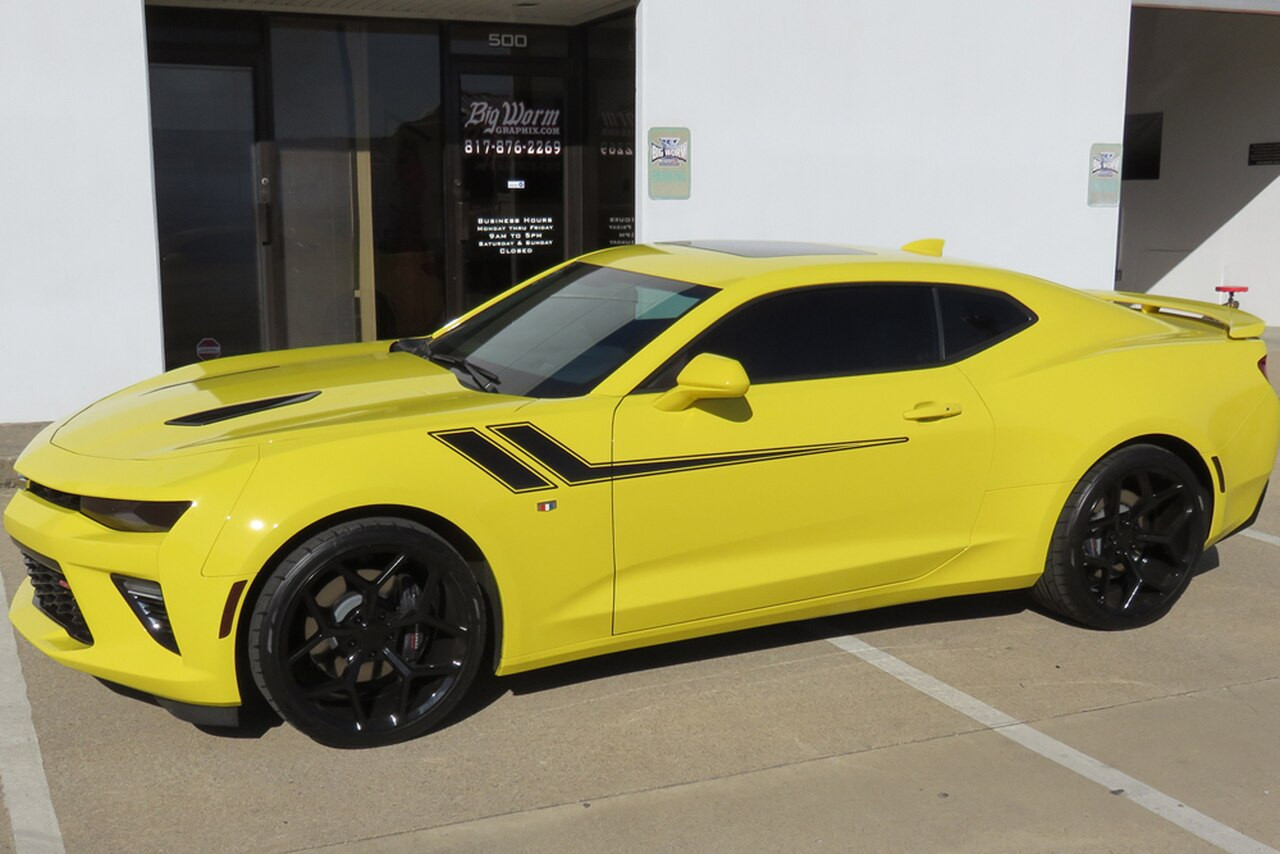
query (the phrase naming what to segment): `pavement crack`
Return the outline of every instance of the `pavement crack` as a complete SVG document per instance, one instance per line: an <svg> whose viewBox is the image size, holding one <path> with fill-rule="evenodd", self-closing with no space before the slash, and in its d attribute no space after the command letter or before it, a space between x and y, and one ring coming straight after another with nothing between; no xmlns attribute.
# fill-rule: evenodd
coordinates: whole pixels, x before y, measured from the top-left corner
<svg viewBox="0 0 1280 854"><path fill-rule="evenodd" d="M461 826L514 816L529 815L574 806L580 807L587 803L597 806L618 799L706 783L716 783L787 768L803 767L850 757L873 754L892 749L939 742L993 731L986 726L975 725L968 728L941 734L825 754L792 761L775 763L716 775L679 780L652 786L631 788L607 794L587 794L571 799L440 823L402 829L389 833L360 837L319 845L299 848L281 849L282 854L298 854L343 848L352 844L392 839L403 836Z"/></svg>
<svg viewBox="0 0 1280 854"><path fill-rule="evenodd" d="M1256 679L1222 685L1216 685L1173 692L1090 707L1042 717L1022 719L1022 723L1032 725L1047 721L1058 721L1081 715L1124 708L1162 700L1199 696L1218 691L1232 691L1239 688L1245 688L1280 681L1280 674Z"/></svg>

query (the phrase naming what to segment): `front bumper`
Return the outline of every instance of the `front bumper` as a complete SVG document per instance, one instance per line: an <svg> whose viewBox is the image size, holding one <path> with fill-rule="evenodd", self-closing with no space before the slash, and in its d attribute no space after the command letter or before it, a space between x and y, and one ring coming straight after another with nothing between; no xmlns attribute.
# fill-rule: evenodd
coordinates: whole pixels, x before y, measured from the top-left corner
<svg viewBox="0 0 1280 854"><path fill-rule="evenodd" d="M8 615L16 630L36 648L61 664L169 701L206 706L235 706L241 702L236 669L236 623L249 571L241 576L206 577L200 569L258 456L254 449L204 454L163 462L94 460L46 446L30 459L19 459L19 472L37 483L78 494L99 495L188 496L196 503L168 533L129 533L109 529L73 510L20 489L4 512L4 527L26 557L29 575L14 593ZM178 653L167 649L145 625L117 581L121 576L159 583ZM77 479L66 477L62 469L79 463ZM31 576L41 580L41 608ZM152 474L161 479L159 487L147 481ZM56 593L56 607L51 607L50 592Z"/></svg>
<svg viewBox="0 0 1280 854"><path fill-rule="evenodd" d="M86 645L72 638L64 628L41 611L35 604L33 587L29 579L23 581L13 596L8 616L16 630L38 650L61 664L158 697L196 705L239 706L240 698L236 684L233 640L229 641L229 656L201 654L177 656L161 647L149 636L117 593L118 607L107 601L98 602L93 597L95 585L82 577L72 584L87 593L86 621L97 627L92 645ZM195 666L192 659L203 659L200 666ZM231 672L229 682L225 670L228 666Z"/></svg>

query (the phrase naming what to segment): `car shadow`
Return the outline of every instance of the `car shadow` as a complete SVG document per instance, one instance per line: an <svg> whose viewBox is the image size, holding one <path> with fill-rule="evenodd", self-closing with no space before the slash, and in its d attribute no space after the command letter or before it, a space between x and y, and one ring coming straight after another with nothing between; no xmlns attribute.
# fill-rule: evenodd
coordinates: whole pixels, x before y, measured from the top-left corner
<svg viewBox="0 0 1280 854"><path fill-rule="evenodd" d="M242 695L250 699L239 707L239 723L233 726L223 726L192 723L195 728L205 733L225 738L242 739L259 739L268 731L282 725L283 721L255 690L252 694L242 690ZM115 694L155 707L169 715L155 696L99 677L95 677L99 683Z"/></svg>
<svg viewBox="0 0 1280 854"><path fill-rule="evenodd" d="M624 675L791 646L844 635L882 631L897 628L1008 616L1029 611L1068 625L1075 623L1038 605L1025 590L940 599L743 630L604 655L502 677L483 670L465 696L434 732L441 732L488 708L506 694L521 696ZM202 732L222 738L256 739L282 724L280 717L255 692L241 692L254 698L241 709L241 722L235 727L197 726ZM1205 551L1195 569L1196 577L1221 566L1216 546ZM103 680L98 680L115 693L158 706L153 696Z"/></svg>
<svg viewBox="0 0 1280 854"><path fill-rule="evenodd" d="M1197 577L1218 568L1221 564L1217 545L1211 547L1203 553L1195 569L1193 577Z"/></svg>
<svg viewBox="0 0 1280 854"><path fill-rule="evenodd" d="M482 676L440 729L445 729L485 709L506 694L521 696L628 674L803 644L826 638L908 626L943 623L1013 615L1033 607L1026 590L935 600L737 631L604 655L503 677L488 675Z"/></svg>
<svg viewBox="0 0 1280 854"><path fill-rule="evenodd" d="M247 700L239 707L239 723L234 726L216 726L196 725L197 729L209 735L232 739L259 739L272 729L282 726L284 722L255 687L248 689L242 686L240 695Z"/></svg>
<svg viewBox="0 0 1280 854"><path fill-rule="evenodd" d="M970 595L848 613L824 618L779 624L604 655L503 677L486 674L478 678L472 690L439 728L443 730L481 711L508 693L519 696L633 673L812 642L821 639L914 626L1009 616L1028 611L1076 628L1078 624L1035 603L1027 589L1004 592ZM1204 552L1194 571L1196 576L1210 572L1221 565L1216 546Z"/></svg>

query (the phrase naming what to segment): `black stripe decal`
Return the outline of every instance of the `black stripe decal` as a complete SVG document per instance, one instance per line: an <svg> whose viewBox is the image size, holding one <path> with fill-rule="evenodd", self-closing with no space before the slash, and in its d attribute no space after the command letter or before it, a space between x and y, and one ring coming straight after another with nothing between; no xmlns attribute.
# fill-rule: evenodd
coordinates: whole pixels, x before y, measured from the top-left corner
<svg viewBox="0 0 1280 854"><path fill-rule="evenodd" d="M434 432L432 436L452 448L515 493L529 492L554 488L553 484L476 429L467 428L458 430Z"/></svg>
<svg viewBox="0 0 1280 854"><path fill-rule="evenodd" d="M571 450L530 424L522 424L491 426L489 428L528 454L569 485L578 485L610 479L610 466L606 464L591 464Z"/></svg>
<svg viewBox="0 0 1280 854"><path fill-rule="evenodd" d="M701 455L608 463L591 463L532 424L524 423L491 426L490 428L544 466L567 485L574 486L610 480L631 478L772 460L792 458L903 443L908 441L907 437L896 437Z"/></svg>

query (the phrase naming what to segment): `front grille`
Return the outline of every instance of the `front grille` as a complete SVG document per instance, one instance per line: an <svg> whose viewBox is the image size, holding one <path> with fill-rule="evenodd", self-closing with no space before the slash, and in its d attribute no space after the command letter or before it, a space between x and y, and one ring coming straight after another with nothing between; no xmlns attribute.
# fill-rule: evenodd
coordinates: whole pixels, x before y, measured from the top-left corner
<svg viewBox="0 0 1280 854"><path fill-rule="evenodd" d="M93 638L72 591L63 574L53 561L45 558L39 558L24 552L23 557L27 572L35 590L34 602L42 612L63 627L72 638L85 644L93 644Z"/></svg>

